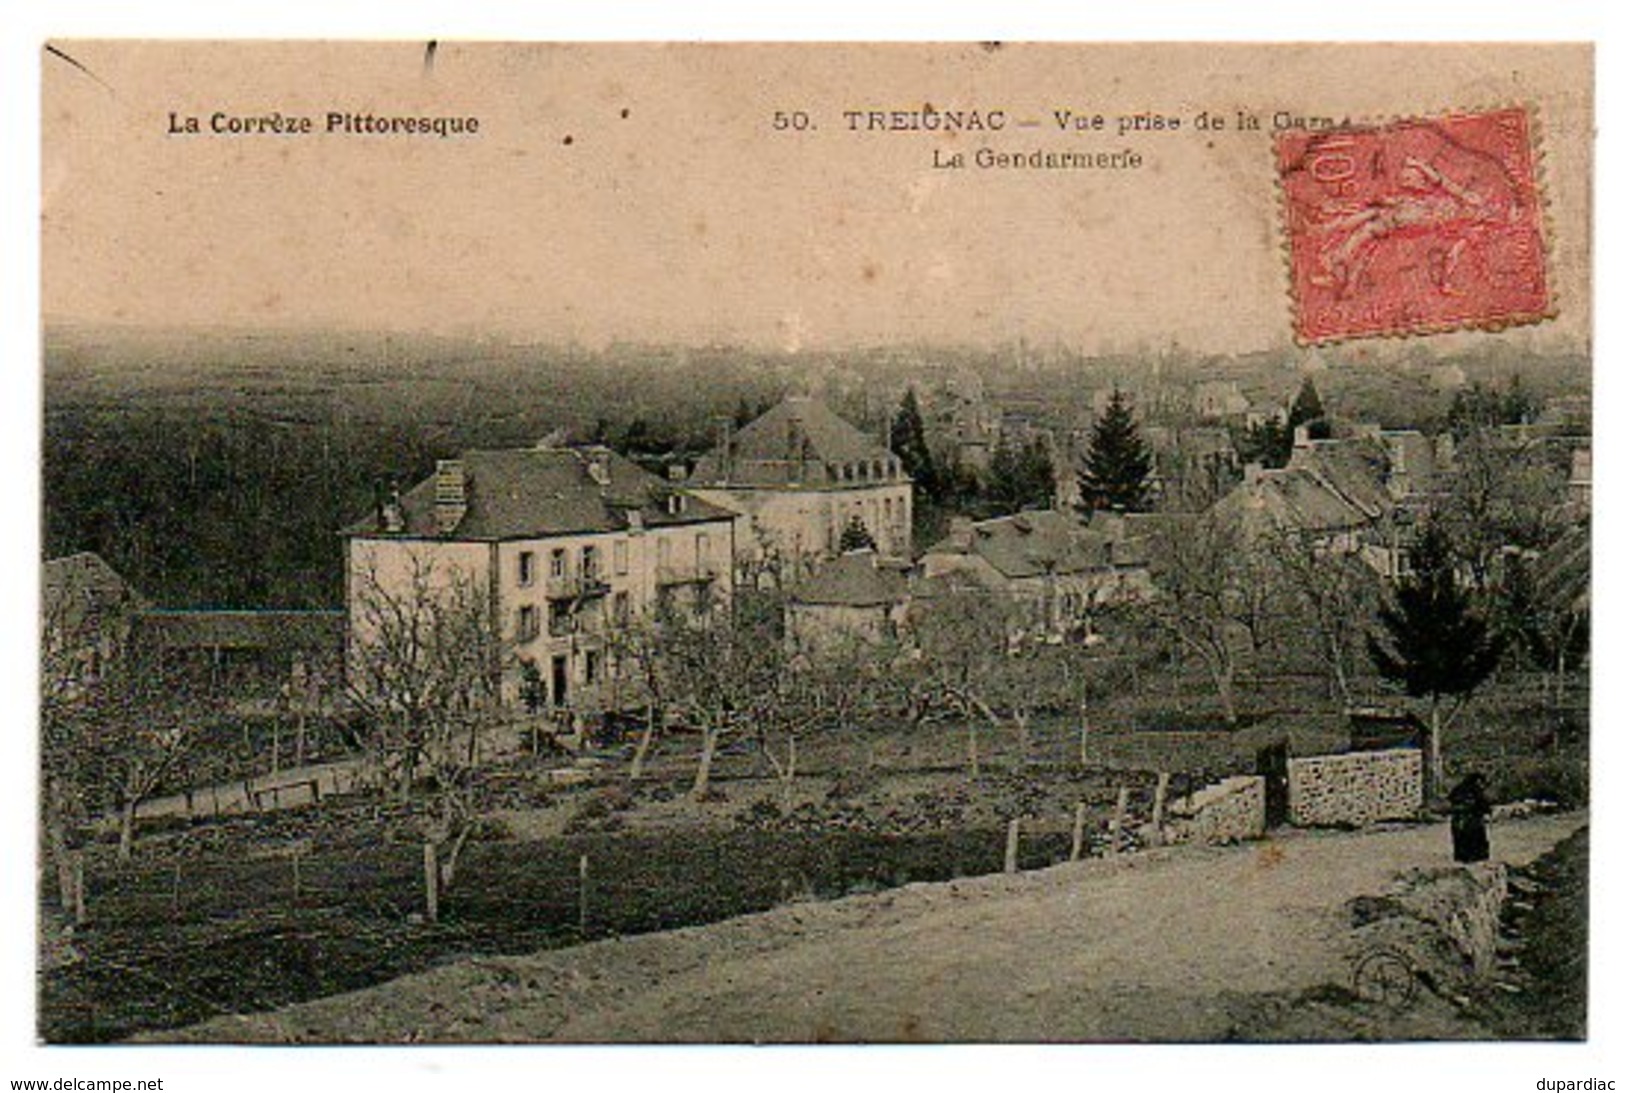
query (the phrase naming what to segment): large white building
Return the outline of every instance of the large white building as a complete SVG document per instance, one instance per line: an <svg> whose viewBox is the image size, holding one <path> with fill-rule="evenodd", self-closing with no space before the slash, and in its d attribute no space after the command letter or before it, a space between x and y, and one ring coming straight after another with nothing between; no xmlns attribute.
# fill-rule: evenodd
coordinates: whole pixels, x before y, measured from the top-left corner
<svg viewBox="0 0 1625 1093"><path fill-rule="evenodd" d="M855 524L868 533L878 554L885 558L908 558L911 552L912 482L897 456L810 397L792 396L736 433L727 432L715 450L700 460L687 483L697 497L743 515L738 556L741 564L780 568L784 577L806 572L815 562L840 554L842 533Z"/></svg>
<svg viewBox="0 0 1625 1093"><path fill-rule="evenodd" d="M628 695L630 666L622 662L614 637L661 607L697 611L731 591L735 517L602 447L539 447L528 449L465 452L459 459L440 462L435 474L403 494L383 499L369 518L347 528L346 591L351 663L379 645L389 624L378 607L395 608L436 596L482 606L501 647L500 690L506 702L528 708L610 709Z"/></svg>

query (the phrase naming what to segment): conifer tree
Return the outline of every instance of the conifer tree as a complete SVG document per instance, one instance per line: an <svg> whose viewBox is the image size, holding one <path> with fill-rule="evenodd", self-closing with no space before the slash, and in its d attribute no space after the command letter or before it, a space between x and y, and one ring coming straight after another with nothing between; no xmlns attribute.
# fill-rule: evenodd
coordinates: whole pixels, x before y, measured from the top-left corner
<svg viewBox="0 0 1625 1093"><path fill-rule="evenodd" d="M853 515L843 529L839 539L838 548L841 554L859 550L876 550L877 546L874 538L860 517Z"/></svg>
<svg viewBox="0 0 1625 1093"><path fill-rule="evenodd" d="M889 446L901 462L905 471L913 478L916 488L926 497L934 500L939 498L940 482L926 438L924 422L915 391L911 386L903 399L891 425Z"/></svg>
<svg viewBox="0 0 1625 1093"><path fill-rule="evenodd" d="M1285 431L1289 440L1295 437L1297 427L1303 425L1309 427L1309 436L1313 439L1326 439L1331 435L1325 409L1312 377L1306 376L1291 406Z"/></svg>
<svg viewBox="0 0 1625 1093"><path fill-rule="evenodd" d="M1124 392L1115 388L1105 412L1094 426L1083 466L1079 473L1080 503L1084 508L1096 510L1144 511L1149 503L1152 456L1141 436Z"/></svg>
<svg viewBox="0 0 1625 1093"><path fill-rule="evenodd" d="M1000 440L990 464L986 494L993 511L999 515L1013 513L1029 508L1047 508L1053 503L1055 488L1053 465L1047 445L1041 437L1035 436L1019 441L1007 435Z"/></svg>
<svg viewBox="0 0 1625 1093"><path fill-rule="evenodd" d="M1383 634L1367 636L1368 652L1382 678L1403 688L1408 697L1427 700L1429 716L1428 772L1433 792L1441 791L1444 776L1442 736L1474 693L1492 674L1504 649L1504 640L1492 633L1487 621L1472 607L1466 589L1457 581L1455 556L1443 528L1430 524L1424 530L1412 556L1412 572L1397 583L1392 602L1378 611Z"/></svg>

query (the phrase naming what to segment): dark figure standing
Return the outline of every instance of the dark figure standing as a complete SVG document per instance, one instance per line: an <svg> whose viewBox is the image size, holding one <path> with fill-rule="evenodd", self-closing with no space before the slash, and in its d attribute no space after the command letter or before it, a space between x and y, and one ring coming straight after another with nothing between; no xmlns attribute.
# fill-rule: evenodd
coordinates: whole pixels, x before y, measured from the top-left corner
<svg viewBox="0 0 1625 1093"><path fill-rule="evenodd" d="M1482 775L1475 772L1467 775L1449 794L1451 814L1451 829L1455 861L1463 863L1484 862L1490 856L1486 822L1491 810Z"/></svg>

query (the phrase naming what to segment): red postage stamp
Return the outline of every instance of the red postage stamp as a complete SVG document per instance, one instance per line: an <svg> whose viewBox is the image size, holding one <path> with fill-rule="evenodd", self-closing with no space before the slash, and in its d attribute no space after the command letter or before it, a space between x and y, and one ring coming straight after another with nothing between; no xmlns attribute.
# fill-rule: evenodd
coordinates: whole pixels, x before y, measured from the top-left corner
<svg viewBox="0 0 1625 1093"><path fill-rule="evenodd" d="M1287 132L1276 138L1276 160L1283 191L1297 338L1307 343L1474 328L1495 328L1539 321L1553 314L1529 116L1523 108L1400 121L1379 127Z"/></svg>

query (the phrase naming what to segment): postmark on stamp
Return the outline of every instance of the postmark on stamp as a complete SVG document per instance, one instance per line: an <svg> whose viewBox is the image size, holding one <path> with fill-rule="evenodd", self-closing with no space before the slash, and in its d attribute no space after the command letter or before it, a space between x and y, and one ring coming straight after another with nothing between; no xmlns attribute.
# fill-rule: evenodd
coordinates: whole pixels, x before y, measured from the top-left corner
<svg viewBox="0 0 1625 1093"><path fill-rule="evenodd" d="M1527 110L1515 108L1400 121L1381 126L1285 132L1275 140L1276 163L1283 195L1296 336L1307 344L1370 336L1418 334L1465 328L1494 328L1536 322L1553 315L1530 120Z"/></svg>

